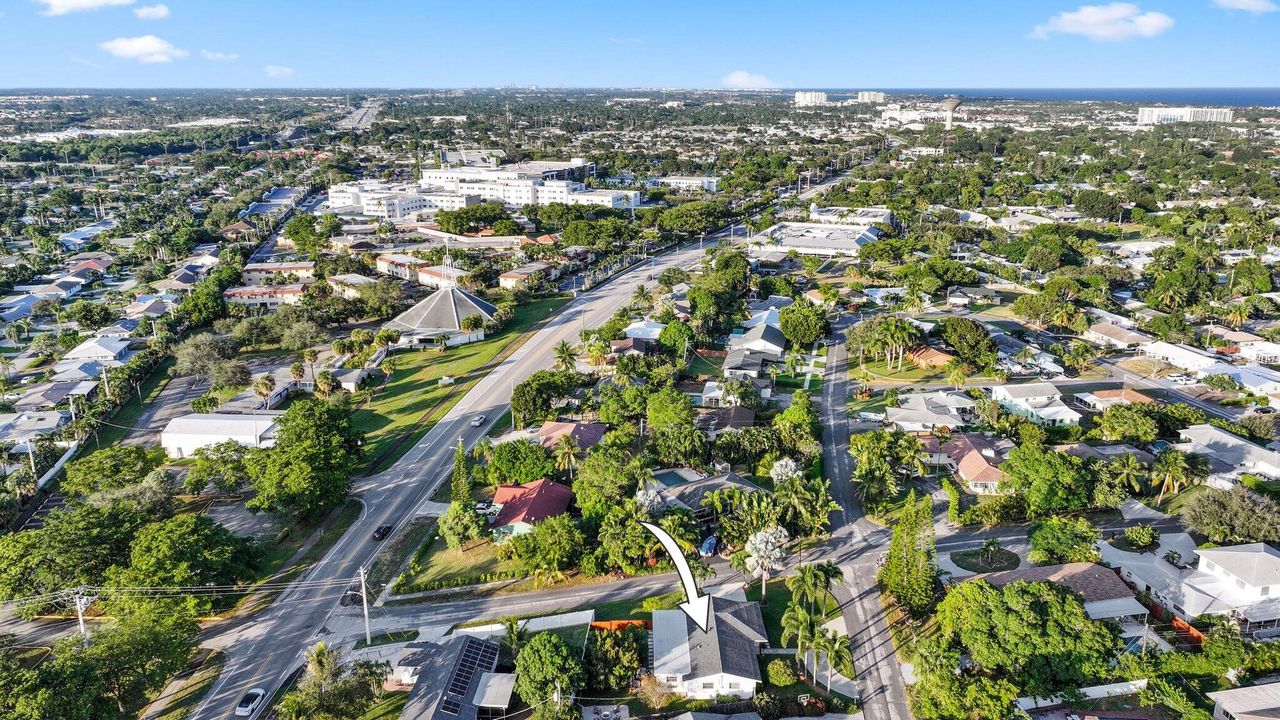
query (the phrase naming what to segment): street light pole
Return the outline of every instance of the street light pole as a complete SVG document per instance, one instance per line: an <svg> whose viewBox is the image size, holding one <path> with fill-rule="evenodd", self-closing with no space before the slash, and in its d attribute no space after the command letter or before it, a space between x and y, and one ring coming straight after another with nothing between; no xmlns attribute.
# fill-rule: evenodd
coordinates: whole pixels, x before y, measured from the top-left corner
<svg viewBox="0 0 1280 720"><path fill-rule="evenodd" d="M366 646L371 646L371 639L368 610L368 601L366 585L366 570L364 566L360 566L359 573L361 588L362 606Z"/></svg>

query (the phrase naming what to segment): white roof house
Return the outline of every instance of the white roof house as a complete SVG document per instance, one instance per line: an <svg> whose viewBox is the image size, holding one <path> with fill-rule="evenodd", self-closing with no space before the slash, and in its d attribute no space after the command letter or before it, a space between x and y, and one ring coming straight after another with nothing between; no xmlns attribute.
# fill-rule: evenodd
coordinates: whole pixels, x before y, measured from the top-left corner
<svg viewBox="0 0 1280 720"><path fill-rule="evenodd" d="M1219 362L1204 372L1205 376L1222 374L1229 377L1238 383L1245 389L1256 394L1269 395L1280 393L1280 373L1262 365L1252 365L1240 366Z"/></svg>
<svg viewBox="0 0 1280 720"><path fill-rule="evenodd" d="M656 340L660 335L666 324L650 321L641 320L632 323L622 331L627 338L636 339Z"/></svg>
<svg viewBox="0 0 1280 720"><path fill-rule="evenodd" d="M1272 478L1280 478L1280 453L1257 445L1236 435L1209 424L1200 424L1187 427L1179 432L1183 442L1179 447L1187 452L1208 456L1210 460L1211 474L1209 482L1220 487L1229 487L1237 482L1239 475L1247 473Z"/></svg>
<svg viewBox="0 0 1280 720"><path fill-rule="evenodd" d="M750 240L751 255L756 256L771 252L788 252L793 250L800 254L858 257L861 246L879 239L880 233L879 229L868 224L838 224L782 222L772 226Z"/></svg>
<svg viewBox="0 0 1280 720"><path fill-rule="evenodd" d="M126 339L111 337L94 337L85 341L62 357L63 361L77 360L86 361L96 361L105 363L122 362L130 342Z"/></svg>
<svg viewBox="0 0 1280 720"><path fill-rule="evenodd" d="M653 655L653 673L657 680L673 692L692 699L713 699L720 695L735 695L741 698L753 697L757 685L762 679L757 658L762 647L769 644L759 604L712 596L708 629L702 632L683 610L660 610L653 613L652 651Z"/></svg>
<svg viewBox="0 0 1280 720"><path fill-rule="evenodd" d="M161 433L161 444L167 456L177 458L191 457L198 449L231 440L250 447L270 447L274 445L277 422L280 412L262 411L256 414L244 415L225 413L194 413L172 419Z"/></svg>
<svg viewBox="0 0 1280 720"><path fill-rule="evenodd" d="M46 411L29 411L0 414L0 442L13 444L12 452L25 452L26 448L25 443L50 434L68 422L69 414L60 411L48 410Z"/></svg>
<svg viewBox="0 0 1280 720"><path fill-rule="evenodd" d="M1234 688L1227 690L1207 693L1207 697L1215 702L1213 717L1217 720L1273 720L1280 716L1280 682L1271 682L1266 684Z"/></svg>
<svg viewBox="0 0 1280 720"><path fill-rule="evenodd" d="M1099 345L1121 349L1127 349L1137 347L1153 341L1152 337L1141 332L1108 322L1099 322L1089 327L1084 334L1084 339Z"/></svg>
<svg viewBox="0 0 1280 720"><path fill-rule="evenodd" d="M1168 343L1163 341L1156 341L1145 345L1141 349L1144 355L1161 360L1169 364L1187 371L1196 372L1206 371L1218 361L1214 355L1185 345Z"/></svg>
<svg viewBox="0 0 1280 720"><path fill-rule="evenodd" d="M906 432L923 432L942 427L953 429L963 427L971 421L974 402L966 393L947 391L928 392L901 396L899 407L885 409L885 418L887 422Z"/></svg>
<svg viewBox="0 0 1280 720"><path fill-rule="evenodd" d="M1009 412L1026 417L1037 424L1049 426L1077 425L1081 418L1081 414L1067 406L1062 400L1062 394L1053 384L1041 382L1017 385L1001 385L992 387L992 398Z"/></svg>
<svg viewBox="0 0 1280 720"><path fill-rule="evenodd" d="M1280 343L1268 341L1259 341L1239 344L1239 355L1244 358L1253 362L1271 364L1280 363Z"/></svg>

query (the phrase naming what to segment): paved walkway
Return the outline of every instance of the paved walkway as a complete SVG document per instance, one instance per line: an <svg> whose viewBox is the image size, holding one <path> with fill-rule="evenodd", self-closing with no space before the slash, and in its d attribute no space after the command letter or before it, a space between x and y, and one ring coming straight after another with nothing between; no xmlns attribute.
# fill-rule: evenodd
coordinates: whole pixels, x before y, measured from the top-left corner
<svg viewBox="0 0 1280 720"><path fill-rule="evenodd" d="M1127 498L1118 509L1125 520L1145 520L1156 521L1169 519L1169 516L1145 505L1133 498Z"/></svg>

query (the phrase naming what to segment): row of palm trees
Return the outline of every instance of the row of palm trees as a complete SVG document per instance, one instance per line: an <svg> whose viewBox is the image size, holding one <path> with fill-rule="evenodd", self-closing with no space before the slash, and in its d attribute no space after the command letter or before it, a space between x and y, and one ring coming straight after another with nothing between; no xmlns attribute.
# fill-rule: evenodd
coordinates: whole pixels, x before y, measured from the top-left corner
<svg viewBox="0 0 1280 720"><path fill-rule="evenodd" d="M812 673L816 673L819 660L826 663L826 691L830 693L834 667L851 667L853 662L851 644L847 635L835 633L821 626L826 614L825 606L832 584L844 578L842 570L831 561L821 563L802 565L796 569L796 574L786 579L786 585L792 594L792 602L782 616L782 643L786 646L793 638L796 643L796 659Z"/></svg>

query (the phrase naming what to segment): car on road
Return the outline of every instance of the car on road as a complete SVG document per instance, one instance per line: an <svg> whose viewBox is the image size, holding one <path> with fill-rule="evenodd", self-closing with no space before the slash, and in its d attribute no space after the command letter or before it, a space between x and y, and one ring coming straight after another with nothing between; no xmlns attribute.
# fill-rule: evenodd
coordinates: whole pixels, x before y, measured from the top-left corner
<svg viewBox="0 0 1280 720"><path fill-rule="evenodd" d="M839 344L839 340L835 338L827 338L823 341L823 345L830 347L834 346Z"/></svg>
<svg viewBox="0 0 1280 720"><path fill-rule="evenodd" d="M393 526L389 524L385 524L377 527L372 534L372 540L380 542L390 535L393 529Z"/></svg>
<svg viewBox="0 0 1280 720"><path fill-rule="evenodd" d="M1188 386L1197 384L1197 380L1189 376L1178 374L1180 375L1171 375L1166 378L1169 381L1180 386Z"/></svg>
<svg viewBox="0 0 1280 720"><path fill-rule="evenodd" d="M1276 413L1276 409L1274 407L1266 406L1261 406L1254 409L1253 413L1259 415L1271 415Z"/></svg>
<svg viewBox="0 0 1280 720"><path fill-rule="evenodd" d="M340 600L340 606L345 607L363 604L363 595L361 592L360 586L357 584L349 587L344 593Z"/></svg>
<svg viewBox="0 0 1280 720"><path fill-rule="evenodd" d="M235 717L251 717L261 708L266 696L266 691L261 688L253 688L245 693L237 704L235 710Z"/></svg>
<svg viewBox="0 0 1280 720"><path fill-rule="evenodd" d="M483 424L487 417L483 414L480 414L473 417L470 423L472 427L479 427Z"/></svg>

